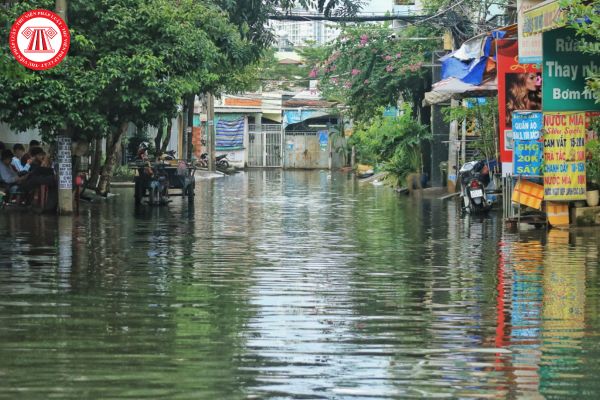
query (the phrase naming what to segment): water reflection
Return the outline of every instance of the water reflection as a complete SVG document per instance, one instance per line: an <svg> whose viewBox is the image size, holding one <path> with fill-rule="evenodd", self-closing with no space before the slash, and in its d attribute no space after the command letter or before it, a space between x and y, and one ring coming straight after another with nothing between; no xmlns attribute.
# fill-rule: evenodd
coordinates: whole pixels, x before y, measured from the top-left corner
<svg viewBox="0 0 600 400"><path fill-rule="evenodd" d="M59 219L18 213L0 213L0 374L0 398L228 398L316 398L481 397L589 397L600 388L596 359L600 354L600 297L597 267L600 236L596 230L506 233L497 214L475 219L462 217L453 203L432 199L400 196L385 188L359 184L350 175L266 170L198 183L194 202L175 200L168 208L135 207L129 191L122 191L118 197L83 209L81 216Z"/></svg>

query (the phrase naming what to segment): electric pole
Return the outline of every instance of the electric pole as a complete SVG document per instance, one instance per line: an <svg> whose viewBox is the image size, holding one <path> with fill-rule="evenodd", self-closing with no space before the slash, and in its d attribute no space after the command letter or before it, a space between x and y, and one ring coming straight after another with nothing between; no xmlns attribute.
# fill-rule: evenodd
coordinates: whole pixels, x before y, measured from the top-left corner
<svg viewBox="0 0 600 400"><path fill-rule="evenodd" d="M58 134L56 144L58 163L58 212L62 215L68 215L73 213L73 176L72 153L72 140L70 136L66 124L64 120L58 130ZM67 18L68 0L56 0L55 5L55 12L67 23Z"/></svg>
<svg viewBox="0 0 600 400"><path fill-rule="evenodd" d="M208 93L207 100L207 142L208 164L208 172L215 172L216 168L215 157L215 153L216 141L215 137L214 116L214 97L212 93Z"/></svg>

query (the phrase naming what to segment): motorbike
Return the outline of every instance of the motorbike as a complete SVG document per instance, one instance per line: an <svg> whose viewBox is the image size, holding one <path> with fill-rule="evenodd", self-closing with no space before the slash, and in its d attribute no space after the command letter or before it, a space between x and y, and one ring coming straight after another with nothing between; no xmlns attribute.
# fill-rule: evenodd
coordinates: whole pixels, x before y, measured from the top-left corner
<svg viewBox="0 0 600 400"><path fill-rule="evenodd" d="M472 161L464 164L459 171L459 176L461 187L460 195L462 202L462 209L468 213L481 213L489 211L493 204L493 198L486 193L486 187L490 181L489 167L485 161Z"/></svg>
<svg viewBox="0 0 600 400"><path fill-rule="evenodd" d="M229 167L229 160L228 162L226 153L221 155L217 156L215 160L216 162L216 167L220 169L228 169ZM208 153L203 153L200 157L200 164L203 165L208 166Z"/></svg>
<svg viewBox="0 0 600 400"><path fill-rule="evenodd" d="M166 161L171 161L176 160L176 151L174 150L168 150L161 156L161 160Z"/></svg>

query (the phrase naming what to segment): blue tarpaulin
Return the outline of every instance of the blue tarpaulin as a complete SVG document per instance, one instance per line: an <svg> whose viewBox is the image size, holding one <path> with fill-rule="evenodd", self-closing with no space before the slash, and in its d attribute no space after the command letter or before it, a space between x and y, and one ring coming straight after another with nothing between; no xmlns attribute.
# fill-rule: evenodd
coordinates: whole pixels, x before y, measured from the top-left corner
<svg viewBox="0 0 600 400"><path fill-rule="evenodd" d="M482 83L487 63L491 48L492 36L480 37L475 41L465 43L460 49L452 53L441 58L442 66L442 79L450 78L452 77L457 78L466 83L474 85L478 85Z"/></svg>
<svg viewBox="0 0 600 400"><path fill-rule="evenodd" d="M218 122L216 128L216 146L217 150L230 150L243 148L243 140L245 124L244 118L240 118L232 121L228 121L221 119Z"/></svg>

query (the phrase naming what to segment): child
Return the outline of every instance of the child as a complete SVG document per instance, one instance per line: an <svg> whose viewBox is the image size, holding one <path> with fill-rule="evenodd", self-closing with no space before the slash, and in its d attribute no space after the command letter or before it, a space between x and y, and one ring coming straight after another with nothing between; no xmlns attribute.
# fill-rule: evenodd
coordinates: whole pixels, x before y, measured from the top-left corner
<svg viewBox="0 0 600 400"><path fill-rule="evenodd" d="M23 175L30 170L30 164L31 160L29 160L24 164L20 161L25 154L25 147L21 144L15 144L13 147L14 156L11 163L12 166L19 175Z"/></svg>

